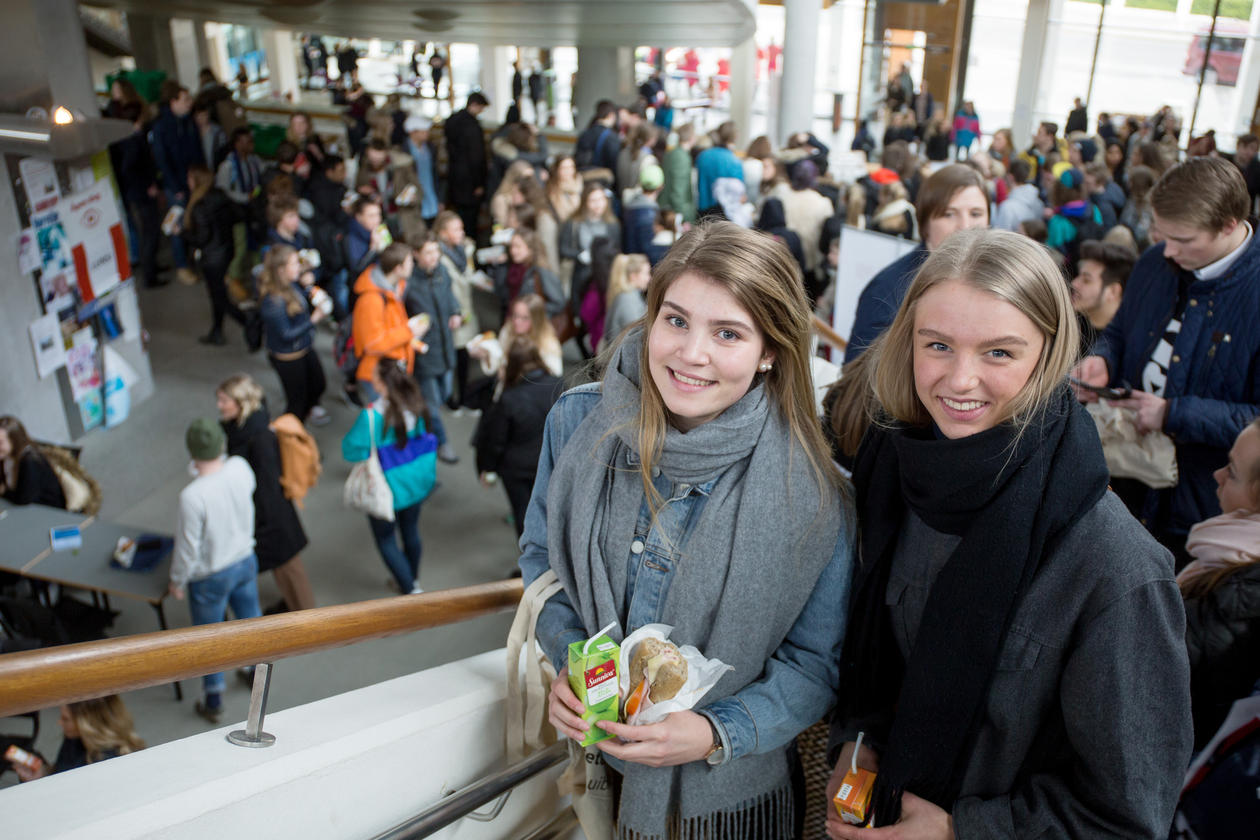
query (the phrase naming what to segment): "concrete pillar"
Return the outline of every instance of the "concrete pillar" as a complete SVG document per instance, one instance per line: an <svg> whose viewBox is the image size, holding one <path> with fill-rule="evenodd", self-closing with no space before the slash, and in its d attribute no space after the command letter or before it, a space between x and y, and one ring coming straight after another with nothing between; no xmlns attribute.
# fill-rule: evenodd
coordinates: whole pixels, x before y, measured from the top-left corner
<svg viewBox="0 0 1260 840"><path fill-rule="evenodd" d="M215 69L212 62L212 49L206 32L207 24L202 21L198 20L192 22L193 35L196 46L196 53L199 66L198 70L204 67L210 68L214 73Z"/></svg>
<svg viewBox="0 0 1260 840"><path fill-rule="evenodd" d="M201 23L186 19L171 19L170 24L171 40L177 72L177 77L181 84L195 92L199 87L199 72L204 63L203 53L200 52L195 30L201 27Z"/></svg>
<svg viewBox="0 0 1260 840"><path fill-rule="evenodd" d="M170 78L178 78L178 67L176 61L170 24L171 17L127 13L127 21L133 55L138 70L164 70Z"/></svg>
<svg viewBox="0 0 1260 840"><path fill-rule="evenodd" d="M811 130L814 114L814 97L818 38L821 21L821 0L784 0L785 18L785 31L782 60L783 72L777 131L780 142L784 142L794 132Z"/></svg>
<svg viewBox="0 0 1260 840"><path fill-rule="evenodd" d="M1031 141L1046 49L1052 0L1028 0L1028 4L1012 122L1012 135L1016 148L1024 148Z"/></svg>
<svg viewBox="0 0 1260 840"><path fill-rule="evenodd" d="M575 124L579 130L587 125L594 114L596 103L603 99L608 99L620 105L628 105L635 100L636 94L634 75L633 49L628 47L586 47L578 46L578 86L575 103L577 110Z"/></svg>
<svg viewBox="0 0 1260 840"><path fill-rule="evenodd" d="M263 44L268 67L271 93L275 98L284 99L288 95L298 96L299 84L298 65L292 31L272 29L263 31Z"/></svg>
<svg viewBox="0 0 1260 840"><path fill-rule="evenodd" d="M61 105L85 115L96 115L99 109L93 92L91 67L75 0L28 0L34 15L41 53L47 60L45 65L53 105Z"/></svg>
<svg viewBox="0 0 1260 840"><path fill-rule="evenodd" d="M207 64L215 74L217 79L222 82L228 81L233 74L231 70L225 36L222 29L222 25L217 23L208 23L203 25L202 30L205 34L207 42L206 56Z"/></svg>
<svg viewBox="0 0 1260 840"><path fill-rule="evenodd" d="M1238 135L1250 133L1252 124L1260 121L1257 117L1256 108L1257 101L1260 96L1260 53L1254 39L1248 38L1244 50L1236 89L1238 98L1232 133ZM1260 24L1260 3L1253 3L1249 27L1250 33L1256 33Z"/></svg>
<svg viewBox="0 0 1260 840"><path fill-rule="evenodd" d="M502 123L511 104L511 80L513 72L512 62L514 57L514 48L480 43L479 84L483 93L489 99L490 104L486 118L496 124Z"/></svg>
<svg viewBox="0 0 1260 840"><path fill-rule="evenodd" d="M756 91L756 83L757 47L754 38L750 37L744 42L732 48L730 67L730 111L731 119L736 125L739 145L744 145L752 138L752 106Z"/></svg>

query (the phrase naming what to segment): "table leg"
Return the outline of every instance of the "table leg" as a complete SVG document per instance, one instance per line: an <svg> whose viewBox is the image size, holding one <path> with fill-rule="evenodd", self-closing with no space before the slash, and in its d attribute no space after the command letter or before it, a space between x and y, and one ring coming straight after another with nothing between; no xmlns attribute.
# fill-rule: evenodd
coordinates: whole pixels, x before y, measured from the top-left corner
<svg viewBox="0 0 1260 840"><path fill-rule="evenodd" d="M169 629L164 612L164 606L162 601L158 601L153 607L157 613L160 629L164 631ZM173 683L175 695L177 701L182 701L182 687L178 680Z"/></svg>

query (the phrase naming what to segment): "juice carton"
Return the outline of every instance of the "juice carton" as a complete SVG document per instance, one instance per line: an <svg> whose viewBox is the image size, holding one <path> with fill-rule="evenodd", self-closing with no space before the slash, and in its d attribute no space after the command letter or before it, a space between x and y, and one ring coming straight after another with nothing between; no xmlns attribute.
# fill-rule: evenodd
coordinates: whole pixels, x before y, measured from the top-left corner
<svg viewBox="0 0 1260 840"><path fill-rule="evenodd" d="M834 804L841 818L847 823L864 826L868 821L869 806L876 774L863 768L847 772L834 798Z"/></svg>
<svg viewBox="0 0 1260 840"><path fill-rule="evenodd" d="M617 671L620 651L619 645L606 635L606 629L586 641L571 643L568 652L568 677L571 689L587 709L582 718L593 725L594 721L617 721L619 706L618 690L619 682ZM587 746L615 736L597 727L592 725L580 745Z"/></svg>

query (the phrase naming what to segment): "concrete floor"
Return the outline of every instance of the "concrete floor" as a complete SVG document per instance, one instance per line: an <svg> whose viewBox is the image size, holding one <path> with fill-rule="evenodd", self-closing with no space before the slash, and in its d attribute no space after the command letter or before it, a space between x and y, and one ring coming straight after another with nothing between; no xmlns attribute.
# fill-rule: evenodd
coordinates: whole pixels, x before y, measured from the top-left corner
<svg viewBox="0 0 1260 840"><path fill-rule="evenodd" d="M171 286L141 292L142 319L151 338L148 347L156 384L155 396L134 408L128 421L114 430L93 432L81 440L83 465L104 487L102 517L167 533L174 529L178 493L190 480L183 432L194 416L215 416L215 386L229 375L245 371L263 385L274 412L284 407L281 386L264 353L248 354L239 327L227 323L228 346L207 348L194 339L207 329L209 306L204 287ZM439 464L438 486L424 505L420 525L424 545L420 581L426 591L502 579L515 567L517 552L506 496L500 488L483 489L477 481L470 441L477 420L443 410L450 438L462 460L456 465ZM323 403L333 422L312 430L324 457L324 473L301 515L310 543L302 555L320 606L392 596L385 583L389 576L372 539L365 517L342 506L341 491L350 467L340 455L340 440L359 410L341 399L330 358L331 333L321 329L316 343L330 381ZM512 616L502 615L278 662L272 680L269 709L288 708L502 646ZM184 682L184 702L177 702L169 685L124 694L140 735L152 745L214 728L195 714L192 705L201 692L198 679ZM146 603L113 598L112 606L121 612L109 634L114 637L157 630L156 615ZM245 719L249 689L229 678L224 724ZM56 709L44 710L38 749L51 759L61 742ZM187 604L167 598L166 613L171 627L189 626ZM280 598L269 573L259 578L260 598L264 607ZM0 776L0 787L15 783L13 773Z"/></svg>

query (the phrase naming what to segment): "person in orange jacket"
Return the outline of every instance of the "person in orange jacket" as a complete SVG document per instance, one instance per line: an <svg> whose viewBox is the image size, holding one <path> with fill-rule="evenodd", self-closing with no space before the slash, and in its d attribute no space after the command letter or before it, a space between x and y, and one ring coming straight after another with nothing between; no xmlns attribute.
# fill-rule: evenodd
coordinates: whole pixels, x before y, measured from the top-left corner
<svg viewBox="0 0 1260 840"><path fill-rule="evenodd" d="M357 387L366 404L373 401L379 396L371 384L373 371L381 358L396 359L409 375L413 369L415 354L423 351L424 345L420 340L430 326L423 314L408 319L403 301L406 282L413 269L413 259L410 247L397 241L383 251L378 263L366 269L358 278L354 287L356 298L352 318L352 337L356 355L360 360L356 373Z"/></svg>

